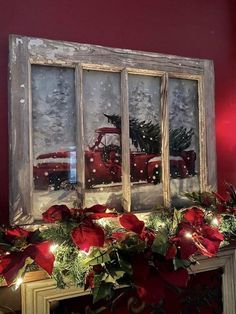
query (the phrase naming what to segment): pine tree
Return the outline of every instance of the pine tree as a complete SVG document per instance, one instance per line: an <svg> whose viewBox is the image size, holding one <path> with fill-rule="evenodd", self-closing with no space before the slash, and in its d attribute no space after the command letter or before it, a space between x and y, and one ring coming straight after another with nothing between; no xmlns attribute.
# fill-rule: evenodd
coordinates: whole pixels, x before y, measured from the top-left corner
<svg viewBox="0 0 236 314"><path fill-rule="evenodd" d="M161 152L161 132L159 124L153 124L152 122L140 121L138 119L130 118L129 122L130 130L130 137L134 146L138 149L140 149L144 152L151 154L151 153L160 154ZM193 129L188 130L183 127L175 129L170 129L169 134L169 141L170 153L175 155L187 149L191 144L191 140L194 133ZM104 114L107 118L109 123L113 124L116 128L121 129L121 117L117 115L110 115Z"/></svg>

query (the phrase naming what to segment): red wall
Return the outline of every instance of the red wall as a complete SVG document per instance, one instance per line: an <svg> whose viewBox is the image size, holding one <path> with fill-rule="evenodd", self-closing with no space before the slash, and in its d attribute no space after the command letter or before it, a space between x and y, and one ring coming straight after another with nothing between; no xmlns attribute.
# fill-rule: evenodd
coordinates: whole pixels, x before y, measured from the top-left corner
<svg viewBox="0 0 236 314"><path fill-rule="evenodd" d="M218 180L218 184L221 191L224 181L231 182L236 185L236 163L234 153L236 154L236 136L234 132L236 121L236 19L233 15L236 11L236 0L104 0L22 0L2 0L0 7L0 125L0 153L1 157L0 168L0 221L6 221L8 208L8 138L7 119L8 115L7 76L8 52L8 35L12 33L45 38L104 45L114 47L126 48L210 59L214 60L216 79L216 121Z"/></svg>

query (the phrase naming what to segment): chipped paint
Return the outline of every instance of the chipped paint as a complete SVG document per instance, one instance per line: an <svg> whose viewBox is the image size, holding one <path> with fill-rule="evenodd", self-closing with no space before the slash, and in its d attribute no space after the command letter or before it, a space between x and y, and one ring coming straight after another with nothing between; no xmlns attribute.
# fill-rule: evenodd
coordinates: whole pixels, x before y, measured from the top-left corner
<svg viewBox="0 0 236 314"><path fill-rule="evenodd" d="M21 88L25 88L25 85L23 84L20 85Z"/></svg>
<svg viewBox="0 0 236 314"><path fill-rule="evenodd" d="M16 46L20 45L18 44L23 45L23 40L22 39L17 37L16 40Z"/></svg>
<svg viewBox="0 0 236 314"><path fill-rule="evenodd" d="M26 102L25 101L24 99L20 99L20 103L22 104Z"/></svg>
<svg viewBox="0 0 236 314"><path fill-rule="evenodd" d="M46 47L46 45L42 39L38 39L34 38L35 39L30 39L28 43L28 49L30 49L34 47L35 45L36 47L41 46Z"/></svg>
<svg viewBox="0 0 236 314"><path fill-rule="evenodd" d="M79 49L83 51L87 51L90 50L89 47L85 46L80 46Z"/></svg>

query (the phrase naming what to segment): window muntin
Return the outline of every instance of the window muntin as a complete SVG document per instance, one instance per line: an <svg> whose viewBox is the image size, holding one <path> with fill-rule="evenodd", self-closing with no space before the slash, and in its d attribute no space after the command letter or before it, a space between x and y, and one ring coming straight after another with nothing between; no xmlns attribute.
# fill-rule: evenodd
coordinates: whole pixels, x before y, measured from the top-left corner
<svg viewBox="0 0 236 314"><path fill-rule="evenodd" d="M161 204L167 205L175 194L171 185L171 180L170 173L173 167L177 165L177 170L183 172L184 165L179 156L174 156L169 151L169 128L172 124L171 115L172 107L171 96L173 85L182 80L188 85L195 84L196 99L193 105L196 112L193 123L196 127L195 144L195 149L198 155L196 164L198 183L194 188L203 190L210 184L215 184L214 170L215 166L214 140L210 142L208 137L212 135L212 128L207 127L205 110L214 124L213 71L211 61L176 57L95 46L45 40L16 36L12 36L10 44L11 58L11 72L14 78L11 82L11 108L10 126L13 130L11 137L12 142L11 151L11 177L18 177L15 181L11 180L11 221L17 223L27 223L37 220L42 209L32 207L33 193L33 169L34 147L32 137L32 128L34 117L32 113L33 105L30 80L34 80L34 68L41 67L55 69L60 73L69 70L74 76L74 106L69 113L72 124L68 125L68 130L72 126L75 133L73 140L68 146L67 153L70 161L68 169L69 183L74 184L76 174L79 187L76 191L68 191L71 200L79 195L80 201L89 206L97 202L106 202L119 207L123 206L125 210L150 210L153 206ZM142 113L142 109L138 110L133 109L139 98L132 98L132 84L141 86L139 95L143 100L144 114L157 117L156 121L160 124L161 136L161 154L154 155L147 162L157 168L161 166L161 175L157 184L150 185L146 180L138 180L139 187L147 196L154 194L158 196L156 200L146 200L142 197L134 199L136 184L132 177L132 159L143 153L139 146L134 152L130 144L130 132L129 123L132 111L138 116ZM92 195L97 186L93 184L88 186L85 181L89 179L86 168L86 152L91 145L91 133L103 127L115 127L107 123L105 116L101 117L99 112L102 108L111 114L115 114L121 117L120 134L122 144L119 153L115 152L114 156L119 155L119 167L120 177L116 184L109 182L99 187L98 199ZM24 134L22 142L17 141L13 135L17 133ZM108 89L102 94L92 88L102 90L102 81ZM177 188L179 193L183 190L183 185L179 184ZM22 104L21 109L15 107L18 101ZM60 203L60 198L55 197L54 203ZM28 183L22 178L22 173L25 178L29 178ZM23 159L15 158L22 153ZM183 183L183 178L179 178L179 182ZM101 147L93 147L98 151ZM29 117L27 122L24 117ZM36 200L38 207L40 202ZM107 194L105 198L104 189ZM94 92L98 93L95 97Z"/></svg>

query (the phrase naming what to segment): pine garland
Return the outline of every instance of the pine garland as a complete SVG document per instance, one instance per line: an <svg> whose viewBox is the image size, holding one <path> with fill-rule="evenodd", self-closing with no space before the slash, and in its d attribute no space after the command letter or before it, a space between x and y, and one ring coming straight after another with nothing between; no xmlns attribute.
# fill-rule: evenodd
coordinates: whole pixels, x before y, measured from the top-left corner
<svg viewBox="0 0 236 314"><path fill-rule="evenodd" d="M216 255L220 246L236 236L236 201L235 188L231 185L226 186L228 197L224 198L217 193L201 192L186 193L193 203L193 207L178 209L164 209L150 215L146 223L138 219L134 214L128 213L119 214L105 205L95 205L89 208L77 208L70 209L64 205L54 205L42 214L44 221L50 224L45 228L31 232L22 228L1 228L0 233L0 278L4 277L8 284L14 282L18 275L33 265L37 265L44 269L55 278L59 287L63 288L72 284L86 289L90 288L94 302L104 299L112 299L115 295L115 288L124 285L130 286L135 295L148 305L160 305L167 287L180 288L186 286L188 278L187 268L195 261L194 254L198 253L210 257ZM51 251L53 245L55 250Z"/></svg>

